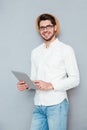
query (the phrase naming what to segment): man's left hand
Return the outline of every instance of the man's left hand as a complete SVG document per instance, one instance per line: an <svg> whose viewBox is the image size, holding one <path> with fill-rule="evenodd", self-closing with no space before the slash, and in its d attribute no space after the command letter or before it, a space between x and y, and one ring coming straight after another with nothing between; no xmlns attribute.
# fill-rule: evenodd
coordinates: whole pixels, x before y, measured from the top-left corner
<svg viewBox="0 0 87 130"><path fill-rule="evenodd" d="M38 88L38 89L43 90L49 90L53 89L53 88L52 84L41 80L35 80L33 81L34 83Z"/></svg>

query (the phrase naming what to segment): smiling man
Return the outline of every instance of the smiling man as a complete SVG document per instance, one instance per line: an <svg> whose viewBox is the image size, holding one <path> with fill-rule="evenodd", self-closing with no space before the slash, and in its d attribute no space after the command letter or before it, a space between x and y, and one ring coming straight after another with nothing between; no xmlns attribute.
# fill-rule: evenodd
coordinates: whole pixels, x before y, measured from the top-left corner
<svg viewBox="0 0 87 130"><path fill-rule="evenodd" d="M75 55L73 50L70 46L63 43L58 40L57 36L60 30L60 27L58 19L54 16L50 14L41 14L36 20L36 27L41 36L43 40L43 43L32 51L31 62L31 78L36 85L38 89L36 91L34 99L35 107L33 113L31 128L30 130L67 130L67 121L69 102L68 104L67 90L68 90L77 86L78 86L79 82L79 72L77 64ZM24 81L20 81L17 85L20 91L24 90L29 87Z"/></svg>

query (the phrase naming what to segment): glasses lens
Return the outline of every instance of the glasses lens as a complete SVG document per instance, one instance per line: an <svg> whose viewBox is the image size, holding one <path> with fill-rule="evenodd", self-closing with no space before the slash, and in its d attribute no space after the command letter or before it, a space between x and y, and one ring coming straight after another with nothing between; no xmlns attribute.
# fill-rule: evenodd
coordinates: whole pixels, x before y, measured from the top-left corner
<svg viewBox="0 0 87 130"><path fill-rule="evenodd" d="M54 26L52 25L48 25L46 26L42 26L40 27L40 31L42 31L46 29L49 30Z"/></svg>

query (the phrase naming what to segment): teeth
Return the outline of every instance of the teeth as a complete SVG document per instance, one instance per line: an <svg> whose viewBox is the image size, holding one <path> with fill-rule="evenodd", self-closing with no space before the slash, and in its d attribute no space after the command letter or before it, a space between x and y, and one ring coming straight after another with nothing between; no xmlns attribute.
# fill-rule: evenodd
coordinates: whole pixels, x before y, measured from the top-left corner
<svg viewBox="0 0 87 130"><path fill-rule="evenodd" d="M46 36L48 36L48 34L43 35Z"/></svg>

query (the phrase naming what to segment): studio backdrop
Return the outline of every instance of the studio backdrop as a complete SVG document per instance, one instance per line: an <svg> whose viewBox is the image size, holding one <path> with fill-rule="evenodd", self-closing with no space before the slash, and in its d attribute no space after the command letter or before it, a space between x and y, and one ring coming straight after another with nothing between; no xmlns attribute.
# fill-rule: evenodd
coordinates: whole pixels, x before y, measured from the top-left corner
<svg viewBox="0 0 87 130"><path fill-rule="evenodd" d="M42 13L51 13L57 17L59 18L61 28L59 36L58 35L59 40L67 44L68 44L74 48L80 72L80 85L76 88L74 88L68 91L68 95L70 104L68 120L68 130L87 130L87 113L86 115L87 109L87 78L86 80L87 74L87 57L86 59L87 53L87 0L0 0L0 130L30 130L31 119L32 117L32 113L34 105L33 103L34 91L30 91L26 90L22 92L18 91L17 86L17 82L19 81L15 78L11 72L13 70L21 71L27 73L29 76L31 67L30 61L31 53L32 49L36 47L42 43L42 41L35 27L35 21L38 15Z"/></svg>

